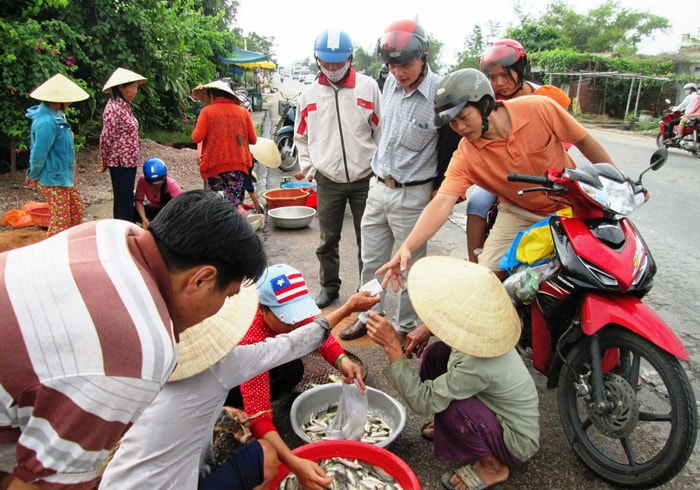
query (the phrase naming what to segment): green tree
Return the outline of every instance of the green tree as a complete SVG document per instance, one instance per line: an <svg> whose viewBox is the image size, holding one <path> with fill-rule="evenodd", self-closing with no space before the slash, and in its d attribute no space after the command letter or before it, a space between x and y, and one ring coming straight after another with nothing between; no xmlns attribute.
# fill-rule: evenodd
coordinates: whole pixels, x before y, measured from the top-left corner
<svg viewBox="0 0 700 490"><path fill-rule="evenodd" d="M555 50L556 49L565 49L571 45L570 41L564 37L560 29L553 26L536 23L526 23L516 27L512 27L507 29L504 37L518 40L523 46L528 53L534 52Z"/></svg>
<svg viewBox="0 0 700 490"><path fill-rule="evenodd" d="M598 7L590 10L583 14L576 13L565 0L554 0L548 7L545 13L536 23L559 29L562 37L570 43L568 47L584 52L592 53L599 52L618 52L622 54L636 54L639 43L645 38L660 30L665 30L671 26L668 19L646 12L620 7L617 1L609 0Z"/></svg>
<svg viewBox="0 0 700 490"><path fill-rule="evenodd" d="M29 125L24 116L25 109L36 102L28 98L28 93L56 72L68 75L85 88L92 96L88 101L75 104L70 119L79 134L85 129L90 132L99 132L101 110L109 96L101 93L102 86L113 70L120 66L139 72L149 79L133 105L143 127L173 128L178 125L185 112L184 97L188 88L201 81L212 79L221 68L215 60L241 43L232 31L220 27L235 16L237 2L233 0L212 0L201 2L190 0L90 0L75 3L68 0L17 0L11 5L6 5L0 23L0 42L5 48L0 55L3 90L0 95L3 110L0 116L1 140L14 157L16 148L25 149L29 141ZM209 15L203 13L206 8L220 10Z"/></svg>

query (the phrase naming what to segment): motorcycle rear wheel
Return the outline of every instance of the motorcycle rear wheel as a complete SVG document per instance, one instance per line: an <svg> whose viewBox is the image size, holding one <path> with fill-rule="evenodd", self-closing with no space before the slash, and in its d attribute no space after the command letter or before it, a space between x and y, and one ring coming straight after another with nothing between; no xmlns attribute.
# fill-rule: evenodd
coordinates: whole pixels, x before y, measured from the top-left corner
<svg viewBox="0 0 700 490"><path fill-rule="evenodd" d="M298 155L296 147L294 144L293 137L286 134L279 137L276 142L281 158L281 163L279 169L286 172L294 169L298 162Z"/></svg>
<svg viewBox="0 0 700 490"><path fill-rule="evenodd" d="M617 365L611 372L604 374L604 389L608 400L614 403L614 409L609 413L597 414L590 405L590 397L578 394L575 385L581 375L586 386L591 389L590 372L591 368L590 337L573 347L567 356L567 362L574 370L563 367L560 373L558 389L558 409L564 431L577 456L593 471L605 480L616 485L632 488L651 488L669 481L682 470L692 453L697 435L697 409L693 388L679 360L641 337L621 327L612 326L598 333L601 357L609 350L619 353Z"/></svg>

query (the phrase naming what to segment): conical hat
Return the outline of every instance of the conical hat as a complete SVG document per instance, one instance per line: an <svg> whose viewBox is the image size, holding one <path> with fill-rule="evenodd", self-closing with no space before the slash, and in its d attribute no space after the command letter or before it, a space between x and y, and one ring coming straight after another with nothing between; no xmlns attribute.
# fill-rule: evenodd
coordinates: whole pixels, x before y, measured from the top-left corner
<svg viewBox="0 0 700 490"><path fill-rule="evenodd" d="M277 147L274 141L268 138L258 137L255 145L249 145L251 153L256 160L266 167L271 168L278 168L281 163L281 156Z"/></svg>
<svg viewBox="0 0 700 490"><path fill-rule="evenodd" d="M229 84L221 80L216 80L203 85L201 83L192 89L192 93L194 97L204 102L209 103L210 101L207 95L207 89L216 89L227 93L233 96L240 105L242 103L240 99L237 95L231 88Z"/></svg>
<svg viewBox="0 0 700 490"><path fill-rule="evenodd" d="M221 309L215 315L188 329L180 334L180 340L177 347L179 361L168 382L178 381L191 377L204 371L218 362L234 348L246 334L254 318L258 305L258 298L256 285L242 287L239 293L227 299Z"/></svg>
<svg viewBox="0 0 700 490"><path fill-rule="evenodd" d="M139 84L145 83L148 79L139 74L124 68L117 68L112 74L104 86L102 92L109 92L113 87L134 82L139 82Z"/></svg>
<svg viewBox="0 0 700 490"><path fill-rule="evenodd" d="M36 88L30 95L34 99L47 102L66 103L71 103L84 100L89 98L89 94L75 83L65 76L61 74L56 74Z"/></svg>
<svg viewBox="0 0 700 490"><path fill-rule="evenodd" d="M435 257L420 258L411 268L408 275L408 292L410 300L415 310L431 332L451 347L469 355L485 358L503 355L512 349L518 342L521 330L521 322L509 296L501 282L493 272L480 265L451 257Z"/></svg>

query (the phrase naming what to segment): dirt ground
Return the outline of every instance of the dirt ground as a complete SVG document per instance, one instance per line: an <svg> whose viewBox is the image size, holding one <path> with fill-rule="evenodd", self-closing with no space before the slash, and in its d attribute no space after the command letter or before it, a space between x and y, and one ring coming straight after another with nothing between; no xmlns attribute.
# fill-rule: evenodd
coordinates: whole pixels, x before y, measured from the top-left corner
<svg viewBox="0 0 700 490"><path fill-rule="evenodd" d="M78 188L86 208L85 220L110 217L112 196L111 182L108 172L98 174L99 151L97 147L79 151L76 155L76 162L78 177ZM177 180L183 190L201 188L201 179L196 162L196 150L187 148L179 149L159 144L150 140L141 140L142 161L153 156L161 158L167 164L169 175ZM10 173L0 175L0 216L13 209L21 209L24 204L30 201L44 202L44 198L39 190L28 186L24 181L24 170L19 170L13 179ZM15 230L9 227L0 227L0 252L37 241L46 235L41 228L33 227Z"/></svg>

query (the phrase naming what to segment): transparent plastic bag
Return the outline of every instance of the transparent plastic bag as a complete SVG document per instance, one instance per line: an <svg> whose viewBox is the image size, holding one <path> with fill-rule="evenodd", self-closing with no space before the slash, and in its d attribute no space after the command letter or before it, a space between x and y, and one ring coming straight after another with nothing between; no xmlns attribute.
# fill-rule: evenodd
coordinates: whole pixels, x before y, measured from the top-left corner
<svg viewBox="0 0 700 490"><path fill-rule="evenodd" d="M341 383L342 387L341 395L338 404L338 408L336 416L326 431L326 436L330 439L357 440L361 439L364 431L364 427L367 420L368 408L367 395L362 393L356 380L353 384Z"/></svg>

